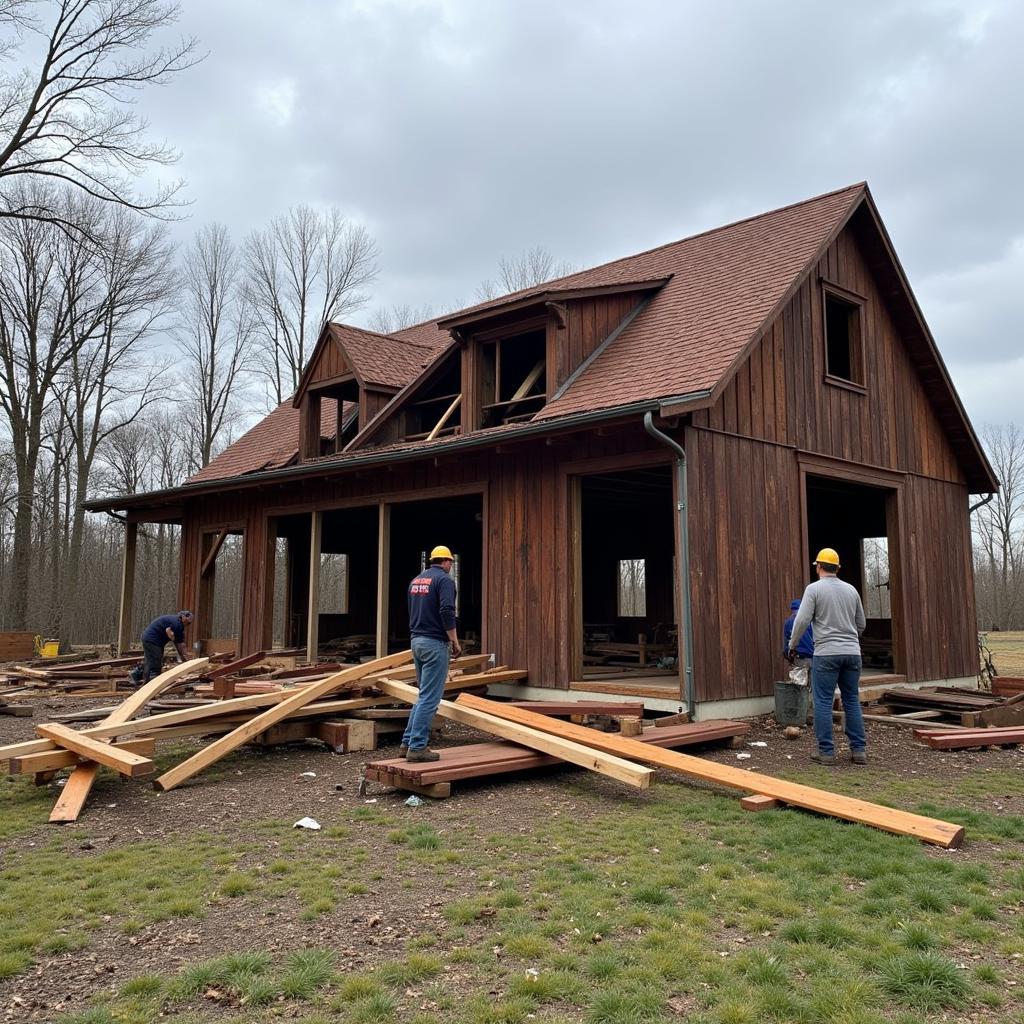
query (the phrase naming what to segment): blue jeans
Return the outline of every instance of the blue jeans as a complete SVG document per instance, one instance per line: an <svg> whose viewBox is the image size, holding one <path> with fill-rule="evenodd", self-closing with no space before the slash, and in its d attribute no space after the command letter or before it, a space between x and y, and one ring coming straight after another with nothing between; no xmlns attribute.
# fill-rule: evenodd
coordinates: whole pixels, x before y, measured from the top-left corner
<svg viewBox="0 0 1024 1024"><path fill-rule="evenodd" d="M162 673L164 645L160 645L143 641L144 660L132 670L129 674L135 684L145 684Z"/></svg>
<svg viewBox="0 0 1024 1024"><path fill-rule="evenodd" d="M427 747L432 721L443 695L448 675L450 651L448 641L424 637L413 637L411 644L419 691L419 697L410 714L407 727L401 743L415 752Z"/></svg>
<svg viewBox="0 0 1024 1024"><path fill-rule="evenodd" d="M859 683L862 663L860 655L814 655L812 662L812 670L814 705L814 727L819 750L823 755L834 755L832 708L835 689L839 687L845 722L845 731L851 751L863 751L867 746L862 712L859 696Z"/></svg>

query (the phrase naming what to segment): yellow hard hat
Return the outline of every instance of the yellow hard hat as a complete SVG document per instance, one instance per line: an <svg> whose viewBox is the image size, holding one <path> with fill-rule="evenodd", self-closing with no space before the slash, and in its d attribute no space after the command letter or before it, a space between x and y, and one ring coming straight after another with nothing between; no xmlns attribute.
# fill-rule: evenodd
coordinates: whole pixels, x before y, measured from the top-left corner
<svg viewBox="0 0 1024 1024"><path fill-rule="evenodd" d="M820 563L829 565L839 567L840 563L839 555L834 549L825 547L821 549L816 556L815 563Z"/></svg>
<svg viewBox="0 0 1024 1024"><path fill-rule="evenodd" d="M451 551L447 546L440 545L433 548L430 554L430 560L444 559L453 560L453 555Z"/></svg>

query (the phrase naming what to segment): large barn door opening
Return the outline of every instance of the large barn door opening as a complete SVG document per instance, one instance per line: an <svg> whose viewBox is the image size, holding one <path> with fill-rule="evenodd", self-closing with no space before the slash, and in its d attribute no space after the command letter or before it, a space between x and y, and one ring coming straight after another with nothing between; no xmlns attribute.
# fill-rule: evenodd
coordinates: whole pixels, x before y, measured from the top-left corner
<svg viewBox="0 0 1024 1024"><path fill-rule="evenodd" d="M465 494L435 499L392 503L388 507L388 546L387 573L389 581L387 607L387 650L398 651L409 646L407 592L411 579L429 564L429 554L434 545L448 546L455 557L452 573L457 585L457 625L460 641L467 653L482 653L483 591L483 499L481 494Z"/></svg>
<svg viewBox="0 0 1024 1024"><path fill-rule="evenodd" d="M574 561L577 575L576 626L581 642L576 644L577 664L571 685L575 689L677 699L681 696L678 638L679 615L675 544L674 504L671 466L659 466L578 477L571 493L578 502L578 530L574 539Z"/></svg>
<svg viewBox="0 0 1024 1024"><path fill-rule="evenodd" d="M840 577L858 589L865 609L867 627L861 639L865 676L904 672L903 645L899 619L900 582L898 548L898 492L894 489L866 485L828 477L808 475L806 479L806 496L808 549L811 560L822 547L836 548L841 560Z"/></svg>

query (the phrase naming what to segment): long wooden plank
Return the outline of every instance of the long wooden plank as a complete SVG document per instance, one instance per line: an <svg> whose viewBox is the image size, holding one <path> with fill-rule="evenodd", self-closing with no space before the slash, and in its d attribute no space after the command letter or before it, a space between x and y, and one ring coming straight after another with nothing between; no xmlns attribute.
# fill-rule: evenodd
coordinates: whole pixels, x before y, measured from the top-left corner
<svg viewBox="0 0 1024 1024"><path fill-rule="evenodd" d="M94 761L87 761L77 767L68 779L49 816L49 823L66 823L76 821L87 798L99 770L99 765Z"/></svg>
<svg viewBox="0 0 1024 1024"><path fill-rule="evenodd" d="M611 733L604 733L468 694L461 694L455 705L475 710L604 751L682 773L688 776L739 790L776 798L788 804L831 816L868 825L897 834L914 836L925 842L947 848L956 848L963 842L964 830L962 826L840 795L668 750Z"/></svg>
<svg viewBox="0 0 1024 1024"><path fill-rule="evenodd" d="M227 663L205 673L206 677L211 680L230 675L238 671L256 664L263 660L268 654L264 651L259 651Z"/></svg>
<svg viewBox="0 0 1024 1024"><path fill-rule="evenodd" d="M352 667L298 690L276 705L263 712L225 736L218 739L157 779L154 784L160 791L168 791L223 757L261 732L285 718L291 713L338 689L360 681L374 673L404 664L411 660L411 650L402 652Z"/></svg>
<svg viewBox="0 0 1024 1024"><path fill-rule="evenodd" d="M53 751L29 755L11 760L10 765L11 774L30 774L41 771L54 771L76 766L81 760L81 755L65 749L59 749ZM154 737L142 737L117 742L116 748L147 756L153 753L156 741Z"/></svg>
<svg viewBox="0 0 1024 1024"><path fill-rule="evenodd" d="M201 722L274 706L291 697L298 690L287 690L274 693L251 695L149 716L119 725L101 724L80 730L80 734L96 738L106 738L119 735L144 735L169 727ZM294 713L293 717L369 708L394 703L394 699L385 695L380 697L353 698L342 701L320 702ZM56 745L44 738L0 747L0 768L11 759L54 750ZM467 688L477 688L495 680L492 672L455 677L446 684L445 693L454 692Z"/></svg>
<svg viewBox="0 0 1024 1024"><path fill-rule="evenodd" d="M62 747L97 763L108 766L125 775L131 777L151 773L156 769L152 759L133 753L106 742L83 736L78 732L63 725L50 724L37 726L37 733Z"/></svg>
<svg viewBox="0 0 1024 1024"><path fill-rule="evenodd" d="M641 789L649 788L653 774L651 770L635 764L613 754L603 753L570 740L547 734L541 730L509 722L488 713L443 699L438 710L439 715L539 751L549 754ZM415 704L418 697L417 689L401 682L381 681L375 685L390 696ZM557 720L531 715L543 721L552 722Z"/></svg>
<svg viewBox="0 0 1024 1024"><path fill-rule="evenodd" d="M187 675L205 669L209 664L209 658L199 658L183 662L160 674L128 697L109 715L104 724L120 725L134 718L148 702ZM76 820L86 801L96 774L87 763L76 766L49 818L51 823L63 823ZM74 801L78 800L77 811Z"/></svg>

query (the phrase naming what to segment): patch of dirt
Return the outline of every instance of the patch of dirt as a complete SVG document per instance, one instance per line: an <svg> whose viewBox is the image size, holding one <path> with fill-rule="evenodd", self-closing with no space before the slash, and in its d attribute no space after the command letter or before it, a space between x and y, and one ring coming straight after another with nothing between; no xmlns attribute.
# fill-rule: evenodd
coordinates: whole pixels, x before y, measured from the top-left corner
<svg viewBox="0 0 1024 1024"><path fill-rule="evenodd" d="M561 815L582 821L625 803L639 806L656 798L657 790L641 794L604 777L570 768L456 784L452 798L405 807L406 795L372 783L365 798L358 793L361 768L367 761L397 756L397 746L338 756L313 743L265 750L248 748L171 793L156 794L145 781L125 782L103 775L79 823L63 826L58 834L69 839L69 855L84 857L138 841L174 841L199 830L252 845L252 823L314 817L325 827L351 825L350 812L368 802L405 823L429 823L440 833L471 824L484 832L527 833ZM37 1022L50 1020L61 1007L75 1006L144 972L172 975L183 966L231 951L262 949L277 957L290 950L317 946L337 949L340 968L355 971L402 955L411 936L448 927L441 913L446 903L479 892L473 871L462 868L448 876L453 887L439 890L433 874L415 880L412 888L371 882L367 893L343 897L333 911L305 921L298 899L262 901L253 896L213 903L205 918L160 922L125 937L116 919L93 934L88 949L42 958L29 972L0 983L0 1019ZM910 729L867 722L870 764L867 768L851 765L843 738L837 733L840 756L836 776L861 778L867 798L893 778L961 779L976 772L1012 772L1024 769L1024 751L940 752L916 744ZM808 728L798 740L787 740L771 718L754 719L740 749L713 747L699 751L710 760L771 774L807 766L814 735ZM73 702L37 698L34 719L0 718L0 744L31 738L34 724ZM387 878L412 876L396 862L403 848L383 843L374 865ZM470 729L440 722L439 747L486 738ZM1008 794L977 810L1024 815L1024 795ZM8 845L8 851L25 849L53 836L41 813L39 828ZM970 842L957 856L983 859L994 851ZM274 839L247 866L276 859ZM302 833L312 849L322 838L322 833ZM665 783L683 784L678 777L663 773ZM949 803L960 802L950 786Z"/></svg>

